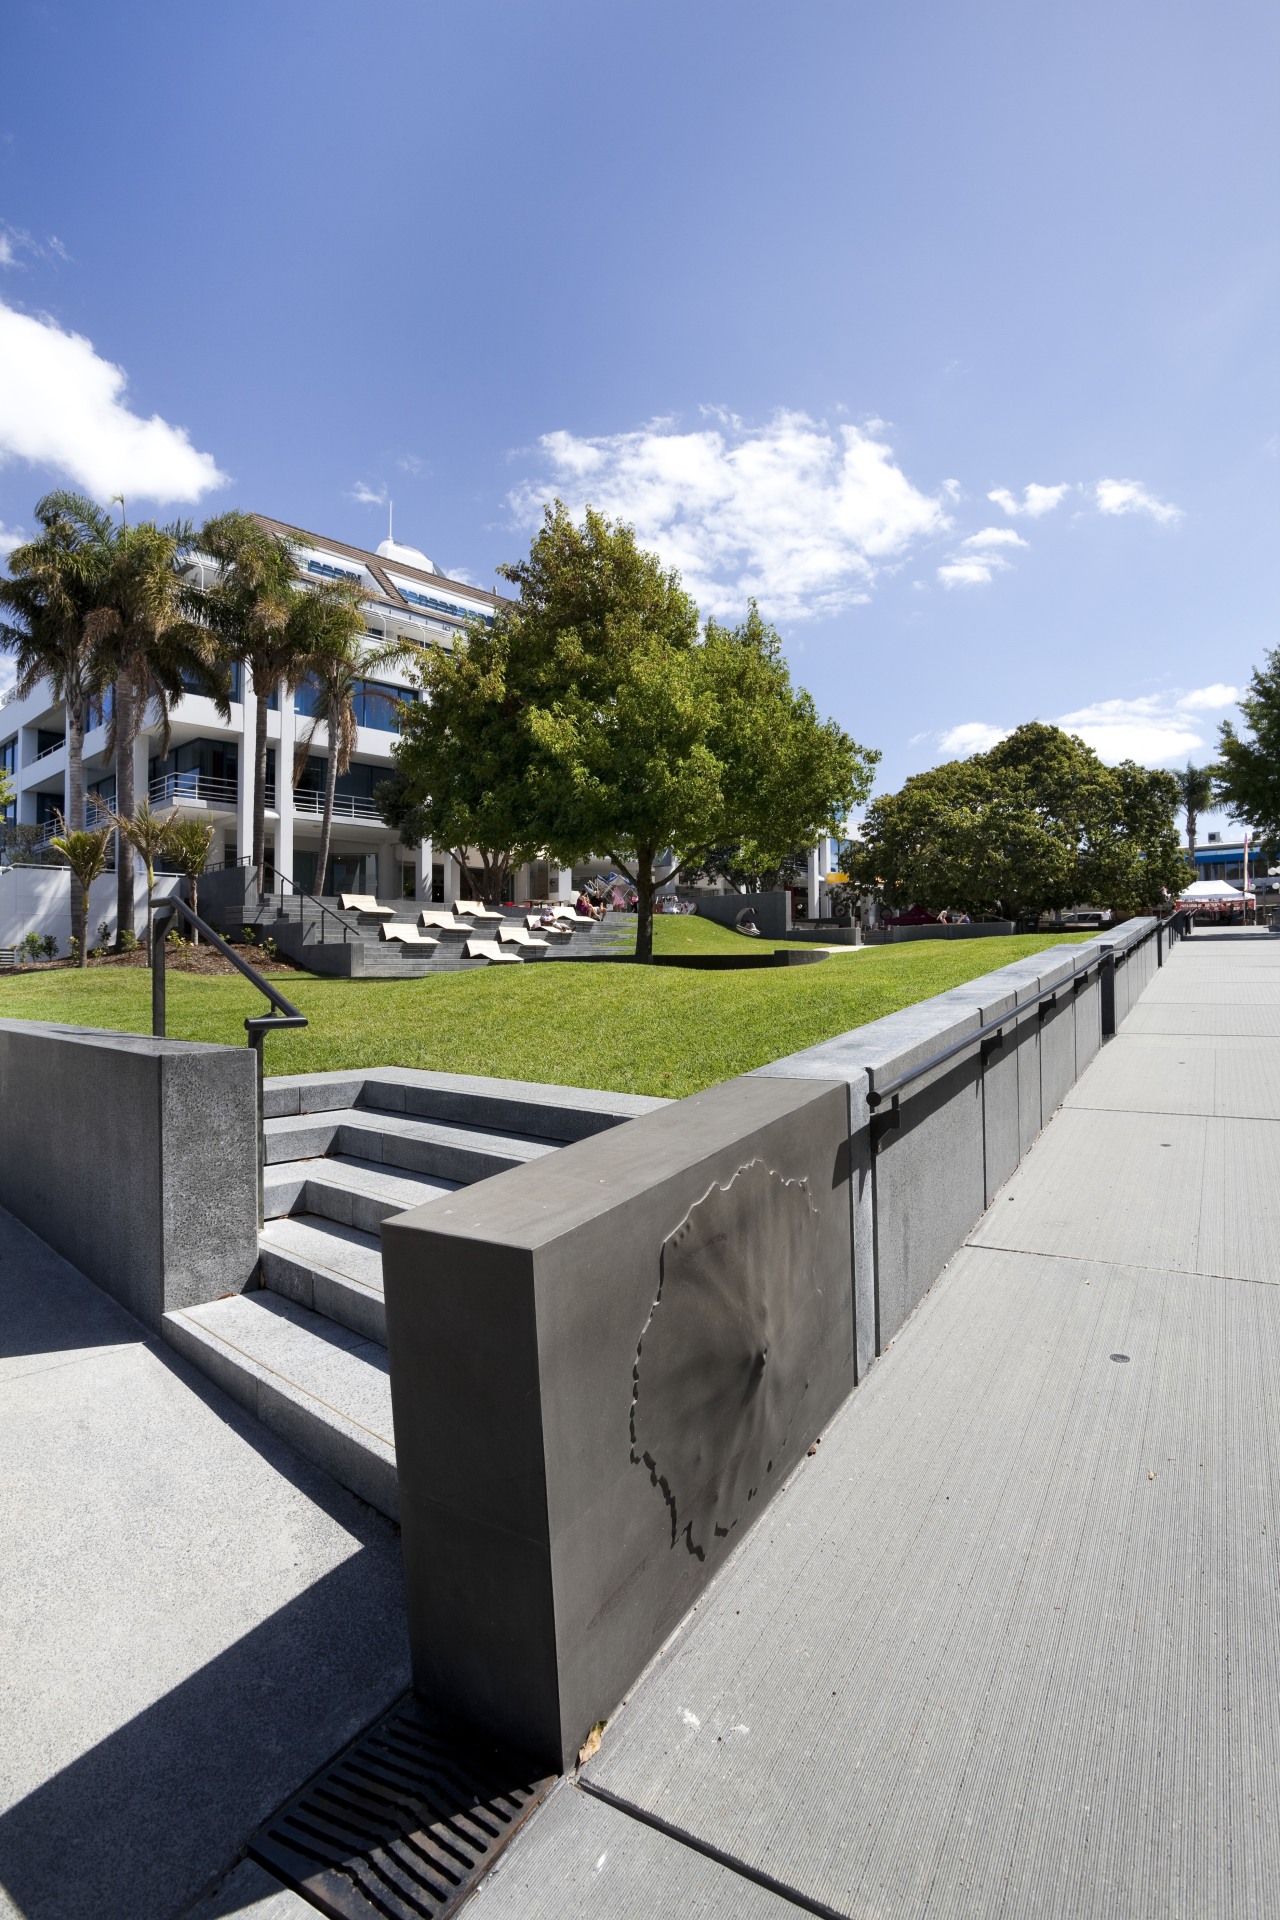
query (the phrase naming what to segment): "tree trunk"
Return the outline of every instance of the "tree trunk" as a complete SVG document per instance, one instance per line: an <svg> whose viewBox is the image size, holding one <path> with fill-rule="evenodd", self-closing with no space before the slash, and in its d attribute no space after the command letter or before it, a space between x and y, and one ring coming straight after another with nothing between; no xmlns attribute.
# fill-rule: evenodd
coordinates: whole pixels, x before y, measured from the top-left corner
<svg viewBox="0 0 1280 1920"><path fill-rule="evenodd" d="M258 689L255 681L256 703L255 730L252 856L256 888L260 899L264 889L266 784L267 776L267 708L268 688ZM278 756L277 783L283 772L283 752Z"/></svg>
<svg viewBox="0 0 1280 1920"><path fill-rule="evenodd" d="M135 810L134 741L136 718L133 696L125 681L117 680L114 691L116 802L116 811L123 818L132 819ZM117 950L123 950L123 935L135 933L135 917L134 852L118 829L116 835L117 899Z"/></svg>
<svg viewBox="0 0 1280 1920"><path fill-rule="evenodd" d="M338 718L332 711L328 717L329 751L326 768L320 843L317 861L316 896L322 896L330 851L332 824L335 805L337 772L337 752L336 743L339 731Z"/></svg>
<svg viewBox="0 0 1280 1920"><path fill-rule="evenodd" d="M1195 867L1195 857L1197 840L1198 812L1189 806L1186 811L1187 817L1188 855L1194 877Z"/></svg>
<svg viewBox="0 0 1280 1920"><path fill-rule="evenodd" d="M67 776L66 801L66 818L68 831L81 832L85 826L85 791L83 745L85 728L84 698L72 695L66 701ZM70 885L72 937L78 940L82 966L86 962L88 897L79 879L73 871Z"/></svg>
<svg viewBox="0 0 1280 1920"><path fill-rule="evenodd" d="M637 910L638 914L636 946L636 960L647 964L653 958L653 904L655 881L653 868L654 854L651 850L637 849L635 882L638 896Z"/></svg>
<svg viewBox="0 0 1280 1920"><path fill-rule="evenodd" d="M154 930L153 915L154 872L148 860L146 876L147 883L146 910L147 916L145 949L147 965L151 965L153 957Z"/></svg>

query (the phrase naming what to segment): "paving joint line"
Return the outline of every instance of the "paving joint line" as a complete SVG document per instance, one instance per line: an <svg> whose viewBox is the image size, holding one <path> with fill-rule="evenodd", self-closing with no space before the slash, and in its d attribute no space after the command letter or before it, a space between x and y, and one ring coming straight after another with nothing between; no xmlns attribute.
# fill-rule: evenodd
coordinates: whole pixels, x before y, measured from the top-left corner
<svg viewBox="0 0 1280 1920"><path fill-rule="evenodd" d="M823 1920L848 1920L848 1913L803 1894L797 1889L754 1867L686 1830L590 1781L579 1779L573 1783L575 1787L639 1823L644 1825L783 1899L790 1904Z"/></svg>
<svg viewBox="0 0 1280 1920"><path fill-rule="evenodd" d="M1097 1254L1059 1253L983 1241L965 1240L964 1246L977 1252L1000 1251L1026 1258L1052 1260L1067 1260L1087 1265L1112 1268L1122 1271L1148 1272L1194 1279L1211 1279L1240 1284L1274 1288L1280 1283L1243 1275L1183 1268L1169 1265L1152 1266L1140 1261L1114 1259Z"/></svg>

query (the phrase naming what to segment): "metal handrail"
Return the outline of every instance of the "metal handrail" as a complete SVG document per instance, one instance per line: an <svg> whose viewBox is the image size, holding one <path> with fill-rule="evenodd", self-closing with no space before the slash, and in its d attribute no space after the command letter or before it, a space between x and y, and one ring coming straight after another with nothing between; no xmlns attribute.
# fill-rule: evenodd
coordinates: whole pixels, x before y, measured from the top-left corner
<svg viewBox="0 0 1280 1920"><path fill-rule="evenodd" d="M328 906L321 898L314 896L297 886L290 876L285 875L268 863L264 863L264 873L271 873L281 884L281 898L285 885L289 888L292 895L304 904L309 903L321 913L322 944L328 918L333 919L342 931L344 945L361 939L358 928L353 928L342 916L341 911ZM248 864L253 865L250 857Z"/></svg>
<svg viewBox="0 0 1280 1920"><path fill-rule="evenodd" d="M240 955L178 896L171 896L155 904L151 920L152 1036L166 1038L166 996L165 935L172 919L178 916L234 965L267 1000L274 1010L271 1014L246 1017L247 1044L256 1054L257 1068L258 1213L260 1225L264 1216L264 1144L263 1043L268 1032L308 1027L308 1019L255 968Z"/></svg>
<svg viewBox="0 0 1280 1920"><path fill-rule="evenodd" d="M1035 1008L1042 1017L1067 988L1076 993L1093 971L1103 972L1118 962L1122 964L1146 940L1161 934L1166 924L1171 926L1185 917L1178 913L1167 922L1161 922L1140 940L1120 951L1105 945L1097 955L1058 981L1020 1002L1014 1007L914 1066L897 1075L878 1089L870 1088L865 1099L874 1119L883 1127L896 1125L900 1093L907 1087L937 1067L971 1048L993 1040L1007 1026L1016 1026L1023 1017ZM876 1111L888 1099L892 1104L892 1114L881 1115ZM1186 936L1185 926L1178 929L1180 938Z"/></svg>

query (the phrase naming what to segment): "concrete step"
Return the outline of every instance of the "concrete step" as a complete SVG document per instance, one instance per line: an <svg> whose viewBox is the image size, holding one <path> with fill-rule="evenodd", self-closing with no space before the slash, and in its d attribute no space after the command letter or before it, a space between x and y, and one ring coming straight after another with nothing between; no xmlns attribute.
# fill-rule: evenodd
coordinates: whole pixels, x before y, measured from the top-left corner
<svg viewBox="0 0 1280 1920"><path fill-rule="evenodd" d="M371 1234L378 1234L383 1219L457 1190L465 1182L389 1169L376 1161L340 1154L269 1164L264 1175L265 1218L270 1220L301 1213L318 1216Z"/></svg>
<svg viewBox="0 0 1280 1920"><path fill-rule="evenodd" d="M345 1486L390 1518L398 1518L398 1495L387 1354L383 1347L268 1290L234 1295L209 1304L170 1312L163 1320L164 1338L236 1401Z"/></svg>
<svg viewBox="0 0 1280 1920"><path fill-rule="evenodd" d="M267 1220L259 1241L262 1280L271 1291L385 1346L386 1336L380 1241L376 1235L315 1215L301 1214Z"/></svg>
<svg viewBox="0 0 1280 1920"><path fill-rule="evenodd" d="M354 1107L265 1120L264 1147L267 1166L332 1154L345 1155L418 1174L431 1175L466 1185L555 1151L562 1141L488 1129L480 1125Z"/></svg>

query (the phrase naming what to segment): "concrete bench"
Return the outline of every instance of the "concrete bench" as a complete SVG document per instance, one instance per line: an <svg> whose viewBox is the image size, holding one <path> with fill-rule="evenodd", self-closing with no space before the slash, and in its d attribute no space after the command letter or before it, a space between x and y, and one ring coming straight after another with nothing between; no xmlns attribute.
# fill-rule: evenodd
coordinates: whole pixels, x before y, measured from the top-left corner
<svg viewBox="0 0 1280 1920"><path fill-rule="evenodd" d="M383 923L380 930L381 938L385 941L396 942L422 950L433 951L438 944L437 940L424 933L414 923Z"/></svg>
<svg viewBox="0 0 1280 1920"><path fill-rule="evenodd" d="M482 903L470 902L454 902L454 913L460 917L464 916L473 921L501 922L503 915L485 907Z"/></svg>
<svg viewBox="0 0 1280 1920"><path fill-rule="evenodd" d="M463 950L463 957L484 959L491 964L500 963L521 963L521 953L503 949L497 940L473 937L467 940Z"/></svg>
<svg viewBox="0 0 1280 1920"><path fill-rule="evenodd" d="M531 957L539 957L548 951L548 941L543 938L537 938L529 931L524 928L503 925L499 934L500 943L516 946Z"/></svg>
<svg viewBox="0 0 1280 1920"><path fill-rule="evenodd" d="M373 895L344 893L339 895L339 903L342 910L355 912L372 917L393 920L396 912L393 908L381 906Z"/></svg>

